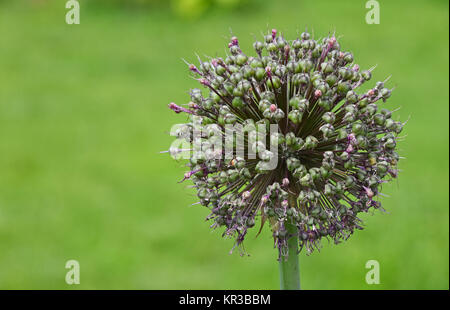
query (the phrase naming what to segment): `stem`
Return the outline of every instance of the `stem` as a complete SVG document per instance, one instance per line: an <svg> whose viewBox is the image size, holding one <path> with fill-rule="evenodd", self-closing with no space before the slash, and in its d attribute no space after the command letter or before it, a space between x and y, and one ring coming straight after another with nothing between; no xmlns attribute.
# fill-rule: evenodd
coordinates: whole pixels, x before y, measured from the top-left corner
<svg viewBox="0 0 450 310"><path fill-rule="evenodd" d="M298 243L297 228L294 224L286 223L285 227L289 235L292 235L288 240L288 247L289 253L286 261L284 257L281 257L279 262L280 282L280 290L300 290L299 262L298 255ZM296 207L296 198L292 199L289 199L290 205L292 207Z"/></svg>

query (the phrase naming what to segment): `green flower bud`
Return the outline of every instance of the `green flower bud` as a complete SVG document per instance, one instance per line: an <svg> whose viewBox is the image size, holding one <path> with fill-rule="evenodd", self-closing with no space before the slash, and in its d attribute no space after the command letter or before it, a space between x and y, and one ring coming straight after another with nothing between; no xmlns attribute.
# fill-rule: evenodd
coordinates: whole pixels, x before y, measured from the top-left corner
<svg viewBox="0 0 450 310"><path fill-rule="evenodd" d="M298 108L301 112L304 112L309 106L309 101L306 99L301 99L299 103Z"/></svg>
<svg viewBox="0 0 450 310"><path fill-rule="evenodd" d="M358 107L360 108L364 108L368 105L369 101L368 103L368 98L365 98L361 99L358 103Z"/></svg>
<svg viewBox="0 0 450 310"><path fill-rule="evenodd" d="M236 63L240 66L244 65L247 61L247 56L241 53L242 54L237 55L236 58Z"/></svg>
<svg viewBox="0 0 450 310"><path fill-rule="evenodd" d="M264 65L261 60L257 58L253 58L250 62L250 67L255 69L259 68L263 68L264 66Z"/></svg>
<svg viewBox="0 0 450 310"><path fill-rule="evenodd" d="M333 122L334 124L335 118L335 114L332 112L327 112L323 114L322 119L324 122L332 124Z"/></svg>
<svg viewBox="0 0 450 310"><path fill-rule="evenodd" d="M259 105L258 103L259 109L260 111L264 111L269 110L270 105L271 107L271 103L270 101L266 99L262 99L259 103Z"/></svg>
<svg viewBox="0 0 450 310"><path fill-rule="evenodd" d="M248 168L244 168L239 171L239 175L245 179L252 179L253 176Z"/></svg>
<svg viewBox="0 0 450 310"><path fill-rule="evenodd" d="M325 74L331 73L335 70L334 69L332 65L332 64L325 62L321 64L321 66L322 72L327 73Z"/></svg>
<svg viewBox="0 0 450 310"><path fill-rule="evenodd" d="M376 167L377 167L377 173L384 176L387 172L389 167L389 164L385 161L381 161L383 162L379 162Z"/></svg>
<svg viewBox="0 0 450 310"><path fill-rule="evenodd" d="M299 167L300 167L301 163L300 162L297 158L291 157L287 159L286 162L287 169L292 172L293 171Z"/></svg>
<svg viewBox="0 0 450 310"><path fill-rule="evenodd" d="M260 53L264 47L264 44L262 42L258 41L256 41L255 43L254 41L253 48L254 48L256 52Z"/></svg>
<svg viewBox="0 0 450 310"><path fill-rule="evenodd" d="M344 129L339 129L338 132L338 139L342 139L346 138L348 134L346 130Z"/></svg>
<svg viewBox="0 0 450 310"><path fill-rule="evenodd" d="M264 78L265 74L265 70L262 68L257 67L255 73L255 77L257 81L261 81Z"/></svg>
<svg viewBox="0 0 450 310"><path fill-rule="evenodd" d="M344 57L344 61L347 63L352 63L353 61L353 55L350 53L346 53Z"/></svg>
<svg viewBox="0 0 450 310"><path fill-rule="evenodd" d="M312 181L316 181L320 178L321 174L320 173L320 169L316 167L309 169L309 173L311 176Z"/></svg>
<svg viewBox="0 0 450 310"><path fill-rule="evenodd" d="M344 186L342 182L337 182L335 186L335 188L336 194L340 195L344 194Z"/></svg>
<svg viewBox="0 0 450 310"><path fill-rule="evenodd" d="M234 85L238 84L242 79L243 78L241 73L237 72L235 73L234 73L230 76L230 80Z"/></svg>
<svg viewBox="0 0 450 310"><path fill-rule="evenodd" d="M344 163L344 168L349 170L353 168L354 166L354 161L351 159L350 159Z"/></svg>
<svg viewBox="0 0 450 310"><path fill-rule="evenodd" d="M345 67L341 67L338 71L339 75L343 78L341 79L347 80L351 79L352 75L351 70Z"/></svg>
<svg viewBox="0 0 450 310"><path fill-rule="evenodd" d="M268 43L270 44L267 44L266 48L269 53L273 53L278 51L278 50L277 46L273 43Z"/></svg>
<svg viewBox="0 0 450 310"><path fill-rule="evenodd" d="M391 149L395 148L396 144L395 140L393 138L389 138L389 140L388 138L384 145L386 148Z"/></svg>
<svg viewBox="0 0 450 310"><path fill-rule="evenodd" d="M320 171L322 178L327 179L332 176L332 171L322 166L321 168L320 166Z"/></svg>
<svg viewBox="0 0 450 310"><path fill-rule="evenodd" d="M255 69L253 67L249 66L245 66L243 72L243 74L244 78L249 79L250 79L255 76Z"/></svg>
<svg viewBox="0 0 450 310"><path fill-rule="evenodd" d="M312 183L311 174L310 176L307 172L305 175L300 178L300 184L303 186L310 186Z"/></svg>
<svg viewBox="0 0 450 310"><path fill-rule="evenodd" d="M215 68L216 74L219 74L217 75L222 76L226 73L226 69L223 66L219 65Z"/></svg>
<svg viewBox="0 0 450 310"><path fill-rule="evenodd" d="M350 155L345 151L344 152L343 151L339 157L340 158L344 161L346 161L350 159Z"/></svg>
<svg viewBox="0 0 450 310"><path fill-rule="evenodd" d="M231 64L231 65L228 66L228 70L232 73L238 73L239 71L239 67ZM234 57L233 58L234 60Z"/></svg>
<svg viewBox="0 0 450 310"><path fill-rule="evenodd" d="M293 110L289 112L288 117L294 124L297 124L301 122L303 115L299 110Z"/></svg>
<svg viewBox="0 0 450 310"><path fill-rule="evenodd" d="M374 115L374 121L377 125L382 126L385 124L386 119L384 115L379 113Z"/></svg>
<svg viewBox="0 0 450 310"><path fill-rule="evenodd" d="M278 77L274 76L272 76L269 80L268 78L267 85L272 89L277 89L281 87L281 81Z"/></svg>
<svg viewBox="0 0 450 310"><path fill-rule="evenodd" d="M203 188L202 188L198 190L197 195L200 198L205 198L208 194L208 193L207 189Z"/></svg>
<svg viewBox="0 0 450 310"><path fill-rule="evenodd" d="M338 79L336 75L332 74L331 74L327 76L325 80L326 80L327 84L331 87L334 86Z"/></svg>
<svg viewBox="0 0 450 310"><path fill-rule="evenodd" d="M330 88L327 83L323 82L322 82L317 86L317 90L320 90L322 94L323 95L327 94Z"/></svg>
<svg viewBox="0 0 450 310"><path fill-rule="evenodd" d="M301 41L298 39L297 39L292 42L292 46L294 49L298 49L301 48Z"/></svg>
<svg viewBox="0 0 450 310"><path fill-rule="evenodd" d="M224 120L225 118L225 123L228 124L235 124L237 120L237 116L233 114L226 114Z"/></svg>
<svg viewBox="0 0 450 310"><path fill-rule="evenodd" d="M300 164L293 172L294 177L299 178L301 178L307 174L307 170L306 170L305 166Z"/></svg>
<svg viewBox="0 0 450 310"><path fill-rule="evenodd" d="M324 140L328 140L328 138L332 136L334 132L334 127L330 124L324 124L324 125L319 128L319 129L323 134Z"/></svg>
<svg viewBox="0 0 450 310"><path fill-rule="evenodd" d="M307 32L303 32L301 35L302 40L309 40L310 38L310 34Z"/></svg>
<svg viewBox="0 0 450 310"><path fill-rule="evenodd" d="M403 124L400 122L395 122L394 131L397 134L401 133L401 132L403 128Z"/></svg>
<svg viewBox="0 0 450 310"><path fill-rule="evenodd" d="M271 145L275 146L283 144L285 142L285 138L282 133L275 132L277 133L272 133L270 137L270 141Z"/></svg>
<svg viewBox="0 0 450 310"><path fill-rule="evenodd" d="M352 132L356 134L356 135L361 134L365 133L364 132L364 127L362 123L358 122L359 123L354 123L352 126Z"/></svg>
<svg viewBox="0 0 450 310"><path fill-rule="evenodd" d="M334 185L330 184L331 183L326 183L328 184L325 184L324 190L324 194L329 197L334 195L335 193L335 189Z"/></svg>
<svg viewBox="0 0 450 310"><path fill-rule="evenodd" d="M347 176L345 181L345 185L347 188L351 188L355 183L355 181L354 177L350 176Z"/></svg>
<svg viewBox="0 0 450 310"><path fill-rule="evenodd" d="M318 139L313 136L307 136L305 140L304 148L307 149L312 149L316 147L318 143Z"/></svg>
<svg viewBox="0 0 450 310"><path fill-rule="evenodd" d="M332 107L332 101L327 98L320 98L318 104L321 107L326 111L330 111Z"/></svg>
<svg viewBox="0 0 450 310"><path fill-rule="evenodd" d="M228 181L228 176L226 171L221 171L219 175L219 182L220 184L227 183Z"/></svg>
<svg viewBox="0 0 450 310"><path fill-rule="evenodd" d="M277 121L279 121L285 117L285 115L283 111L281 109L277 109L274 113L274 119Z"/></svg>
<svg viewBox="0 0 450 310"><path fill-rule="evenodd" d="M370 71L367 70L362 72L361 73L362 78L366 81L369 81L371 79L372 75Z"/></svg>
<svg viewBox="0 0 450 310"><path fill-rule="evenodd" d="M387 109L382 109L381 112L385 117L387 119L391 117L392 113L392 112Z"/></svg>
<svg viewBox="0 0 450 310"><path fill-rule="evenodd" d="M341 94L345 94L351 89L351 85L347 82L339 82L337 88L338 93Z"/></svg>
<svg viewBox="0 0 450 310"><path fill-rule="evenodd" d="M357 144L359 148L363 149L367 147L367 141L365 137L361 135L358 135L356 139L357 139Z"/></svg>
<svg viewBox="0 0 450 310"><path fill-rule="evenodd" d="M366 108L366 110L370 116L374 115L377 112L378 106L377 104L371 103L373 104L369 104Z"/></svg>
<svg viewBox="0 0 450 310"><path fill-rule="evenodd" d="M347 101L351 104L356 103L358 100L358 95L353 91L349 91L348 93L347 91L346 97Z"/></svg>
<svg viewBox="0 0 450 310"><path fill-rule="evenodd" d="M303 85L307 85L308 84L310 80L308 75L303 73L302 74L298 74L294 75L293 80L294 84L297 86Z"/></svg>
<svg viewBox="0 0 450 310"><path fill-rule="evenodd" d="M237 108L241 108L244 107L244 102L241 97L235 97L234 99L233 97L232 103L233 107Z"/></svg>
<svg viewBox="0 0 450 310"><path fill-rule="evenodd" d="M390 119L387 119L385 123L385 127L390 130L393 130L395 126L395 121L389 118Z"/></svg>
<svg viewBox="0 0 450 310"><path fill-rule="evenodd" d="M292 108L297 109L299 108L300 98L298 97L294 97L290 99L289 104Z"/></svg>

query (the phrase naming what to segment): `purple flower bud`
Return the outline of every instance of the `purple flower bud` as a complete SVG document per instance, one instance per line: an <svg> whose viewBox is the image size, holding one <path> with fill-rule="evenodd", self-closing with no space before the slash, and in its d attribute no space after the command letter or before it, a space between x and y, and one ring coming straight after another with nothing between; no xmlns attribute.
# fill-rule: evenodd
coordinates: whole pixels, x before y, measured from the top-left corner
<svg viewBox="0 0 450 310"><path fill-rule="evenodd" d="M193 112L185 108L179 106L172 102L167 106L176 113L179 113L183 112L191 114L193 114Z"/></svg>
<svg viewBox="0 0 450 310"><path fill-rule="evenodd" d="M271 34L272 32L272 39L274 40L277 34L277 30L276 29L272 29Z"/></svg>
<svg viewBox="0 0 450 310"><path fill-rule="evenodd" d="M196 66L192 64L189 65L189 70L196 73L200 74L200 73Z"/></svg>
<svg viewBox="0 0 450 310"><path fill-rule="evenodd" d="M277 109L277 106L275 104L271 104L270 106L270 110L273 114Z"/></svg>
<svg viewBox="0 0 450 310"><path fill-rule="evenodd" d="M202 78L197 81L201 82L199 83L205 86L209 86L211 85L209 81L207 79L203 78Z"/></svg>
<svg viewBox="0 0 450 310"><path fill-rule="evenodd" d="M331 48L333 47L336 42L336 38L334 36L328 39L328 47Z"/></svg>
<svg viewBox="0 0 450 310"><path fill-rule="evenodd" d="M348 153L352 153L354 150L354 148L352 144L349 144L346 149L345 151Z"/></svg>

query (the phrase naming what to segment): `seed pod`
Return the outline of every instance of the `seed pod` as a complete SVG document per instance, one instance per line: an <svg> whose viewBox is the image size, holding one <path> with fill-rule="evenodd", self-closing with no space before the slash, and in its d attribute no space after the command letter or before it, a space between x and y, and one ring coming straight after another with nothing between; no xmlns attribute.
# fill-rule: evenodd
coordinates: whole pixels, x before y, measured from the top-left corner
<svg viewBox="0 0 450 310"><path fill-rule="evenodd" d="M193 183L201 205L209 208L213 228L221 226L225 228L224 235L236 237L236 246L241 246L248 229L255 227L255 216L271 217L269 221L280 257L289 255L286 243L292 235L286 230L285 223L292 223L298 230L300 249L306 249L308 253L317 248L322 237L332 239L337 243L345 239L361 227L358 213L382 207L374 198L380 194L382 184L398 176L399 155L396 150L399 135L405 124L392 118L393 112L378 107L380 98L383 102L391 97L392 91L382 81L361 90L360 86L371 79L371 70L361 70L352 53L342 49L335 36L331 36L316 41L306 31L297 39L287 40L274 29L253 45L256 55L247 55L240 46L237 37L232 37L228 46L230 55L200 61L200 65L189 64L189 70L203 88L191 89L186 105L169 104L169 108L176 113L187 113L188 121L174 131L173 136L191 144L185 148L170 148L169 153L175 156L182 151L189 151L188 169L183 179Z"/></svg>

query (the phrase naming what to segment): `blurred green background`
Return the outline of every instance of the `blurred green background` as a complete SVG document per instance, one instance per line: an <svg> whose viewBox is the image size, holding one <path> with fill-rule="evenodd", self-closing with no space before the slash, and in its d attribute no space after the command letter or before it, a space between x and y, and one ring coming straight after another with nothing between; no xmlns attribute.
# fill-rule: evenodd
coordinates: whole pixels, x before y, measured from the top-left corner
<svg viewBox="0 0 450 310"><path fill-rule="evenodd" d="M400 145L402 171L398 180L385 186L386 198L381 199L387 212L364 216L366 229L358 232L345 243L336 246L324 242L322 252L300 256L302 288L307 289L449 289L449 76L448 1L380 1L381 18L379 26L365 24L365 1L212 1L184 0L160 1L81 0L81 25L65 24L65 1L4 1L0 6L0 289L278 289L277 254L267 226L262 235L255 240L256 230L249 234L245 247L251 256L228 255L233 242L220 237L221 232L211 232L205 219L208 209L190 205L196 201L193 191L178 182L185 170L182 164L159 152L168 149L173 139L167 134L173 124L185 121L185 117L167 110L168 102L188 102L187 90L197 86L180 58L195 61L195 53L217 56L224 55L230 32L239 37L241 47L250 53L253 40L268 29L276 28L292 39L307 26L318 38L336 30L343 48L352 52L363 70L377 64L372 83L392 75L388 85L397 87L386 105L389 109L401 107L396 116L402 120L410 119L403 133L408 136ZM70 286L65 283L65 262L70 259L79 260L81 267L81 285ZM365 262L372 259L380 262L380 285L365 284Z"/></svg>

